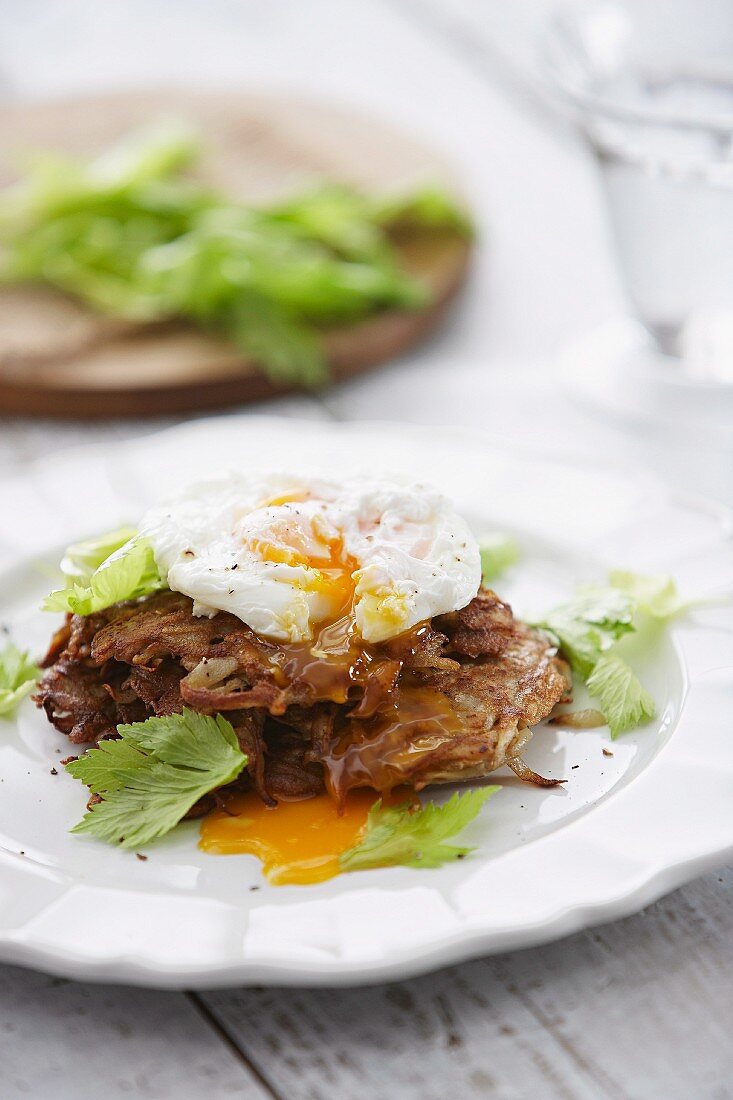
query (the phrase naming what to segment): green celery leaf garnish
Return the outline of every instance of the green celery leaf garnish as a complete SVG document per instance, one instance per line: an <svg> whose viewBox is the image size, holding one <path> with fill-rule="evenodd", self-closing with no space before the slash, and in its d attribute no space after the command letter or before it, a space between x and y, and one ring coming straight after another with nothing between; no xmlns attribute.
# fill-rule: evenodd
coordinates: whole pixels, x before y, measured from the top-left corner
<svg viewBox="0 0 733 1100"><path fill-rule="evenodd" d="M89 178L103 187L124 190L132 189L142 184L169 179L181 169L194 162L199 152L199 143L195 132L178 118L162 119L138 132L133 132L92 161L88 169Z"/></svg>
<svg viewBox="0 0 733 1100"><path fill-rule="evenodd" d="M610 584L630 597L639 611L661 620L668 619L690 608L694 603L682 599L678 591L676 583L672 577L664 575L646 575L623 570L614 570L609 573Z"/></svg>
<svg viewBox="0 0 733 1100"><path fill-rule="evenodd" d="M575 671L586 679L598 660L620 637L634 629L632 622L635 608L632 599L625 593L615 588L588 588L572 600L555 608L541 621L535 624L547 630L556 640L564 655Z"/></svg>
<svg viewBox="0 0 733 1100"><path fill-rule="evenodd" d="M247 763L247 757L241 750L232 726L221 714L214 717L185 710L180 714L150 718L143 722L118 726L119 739L102 740L82 756L66 765L66 770L101 797L101 801L92 806L72 831L91 834L110 843L133 849L169 832L204 795L235 780Z"/></svg>
<svg viewBox="0 0 733 1100"><path fill-rule="evenodd" d="M644 618L665 621L695 605L680 597L675 581L671 577L639 574L629 571L615 570L609 572L609 587L586 588L573 600L554 609L537 625L548 631L575 672L585 681L591 696L596 697L613 737L654 716L655 702L641 684L630 666L615 650L618 640L644 622Z"/></svg>
<svg viewBox="0 0 733 1100"><path fill-rule="evenodd" d="M103 560L91 574L81 578L88 583L80 583L71 573L69 586L52 592L45 600L42 606L43 610L69 612L86 616L122 601L140 598L167 587L166 581L162 578L156 565L152 549L147 540L135 534ZM86 560L86 566L90 565L93 553L79 555L77 546L69 549L76 552L70 556L68 551L64 560L69 568L81 568L81 562Z"/></svg>
<svg viewBox="0 0 733 1100"><path fill-rule="evenodd" d="M613 738L653 717L655 712L654 700L644 688L629 665L615 653L609 652L600 657L587 681L587 687L591 696L598 699L601 711L606 719Z"/></svg>
<svg viewBox="0 0 733 1100"><path fill-rule="evenodd" d="M345 258L357 260L372 260L392 264L392 252L378 224L374 222L368 198L347 187L335 185L325 185L268 210L269 216L307 238L319 241Z"/></svg>
<svg viewBox="0 0 733 1100"><path fill-rule="evenodd" d="M66 576L78 582L86 582L105 560L137 534L133 527L122 527L113 531L73 544L68 547L60 564L61 571Z"/></svg>
<svg viewBox="0 0 733 1100"><path fill-rule="evenodd" d="M24 697L28 695L33 688L41 673L39 667L31 660L26 652L20 650L12 643L8 643L0 653L0 716L10 716Z"/></svg>
<svg viewBox="0 0 733 1100"><path fill-rule="evenodd" d="M267 373L273 382L285 384L297 377L303 385L314 388L324 385L329 380L329 371L321 342L310 329L294 321L274 303L266 298L253 294L242 298L229 312L223 326L228 335L255 360L267 366Z"/></svg>
<svg viewBox="0 0 733 1100"><path fill-rule="evenodd" d="M515 540L509 536L497 533L480 536L479 541L482 575L482 583L488 584L499 578L513 565L518 561L521 555L519 547Z"/></svg>
<svg viewBox="0 0 733 1100"><path fill-rule="evenodd" d="M474 849L445 844L444 841L460 832L477 816L487 799L498 790L498 786L472 789L462 794L456 793L443 805L428 803L418 810L407 804L394 807L384 806L380 800L370 809L364 836L357 844L340 855L339 862L342 871L353 871L395 865L430 868L439 866L445 862L463 857Z"/></svg>
<svg viewBox="0 0 733 1100"><path fill-rule="evenodd" d="M144 261L150 295L158 298L169 312L193 317L202 323L216 323L217 318L250 294L265 297L295 319L321 324L358 319L381 307L415 308L426 304L426 294L413 279L389 265L342 259L317 241L294 235L283 225L275 223L263 215L234 208L221 208L202 214L188 234L149 252Z"/></svg>

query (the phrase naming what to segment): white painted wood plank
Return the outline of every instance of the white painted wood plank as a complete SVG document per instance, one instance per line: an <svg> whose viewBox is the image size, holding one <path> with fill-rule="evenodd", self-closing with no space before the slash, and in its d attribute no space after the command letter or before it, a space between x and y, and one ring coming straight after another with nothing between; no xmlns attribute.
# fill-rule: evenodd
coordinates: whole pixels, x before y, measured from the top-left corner
<svg viewBox="0 0 733 1100"><path fill-rule="evenodd" d="M82 985L5 966L0 967L0 1096L5 1100L138 1100L175 1097L179 1100L224 1100L230 1096L247 1100L262 1100L273 1095L203 1017L186 995L112 987Z"/></svg>
<svg viewBox="0 0 733 1100"><path fill-rule="evenodd" d="M326 1096L354 1100L396 1096L403 1100L445 1100L446 1096L558 1100L722 1100L733 1095L733 1046L730 1041L730 1022L733 1017L733 870L705 877L634 917L544 947L462 965L430 976L398 984L346 991L248 990L206 994L206 1003L256 1066L291 1100L309 1100Z"/></svg>

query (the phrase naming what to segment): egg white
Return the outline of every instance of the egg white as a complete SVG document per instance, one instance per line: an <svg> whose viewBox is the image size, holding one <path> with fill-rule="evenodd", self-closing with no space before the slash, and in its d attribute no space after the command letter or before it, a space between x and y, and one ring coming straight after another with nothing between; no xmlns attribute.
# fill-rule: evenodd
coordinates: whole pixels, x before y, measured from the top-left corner
<svg viewBox="0 0 733 1100"><path fill-rule="evenodd" d="M463 608L479 588L481 572L478 544L466 524L441 494L424 486L352 479L341 483L284 475L249 478L236 474L186 488L175 500L150 510L142 519L140 531L151 542L156 562L172 590L191 596L197 616L229 611L267 639L295 643L312 641L319 625L332 620L342 607L343 595L351 591L355 629L366 642L378 643L397 635L434 616Z"/></svg>

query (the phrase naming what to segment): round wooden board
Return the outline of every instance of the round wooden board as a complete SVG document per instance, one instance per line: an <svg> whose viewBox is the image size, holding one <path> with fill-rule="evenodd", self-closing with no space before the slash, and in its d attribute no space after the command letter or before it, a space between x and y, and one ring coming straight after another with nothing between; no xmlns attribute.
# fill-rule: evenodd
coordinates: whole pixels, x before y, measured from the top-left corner
<svg viewBox="0 0 733 1100"><path fill-rule="evenodd" d="M262 202L285 196L318 179L343 181L374 192L399 192L429 181L457 188L444 161L403 134L365 116L306 101L248 94L157 91L106 95L7 108L0 112L0 185L11 183L23 150L54 149L89 156L130 131L165 115L189 120L202 134L206 145L197 177L244 201ZM258 400L282 392L227 342L180 323L142 327L105 317L56 292L36 287L13 287L0 290L0 411L20 414L79 418L159 415ZM422 279L433 293L432 307L418 312L389 311L354 325L327 330L325 340L334 378L345 378L382 363L415 344L435 327L466 275L471 246L456 233L419 235L398 243L402 264Z"/></svg>

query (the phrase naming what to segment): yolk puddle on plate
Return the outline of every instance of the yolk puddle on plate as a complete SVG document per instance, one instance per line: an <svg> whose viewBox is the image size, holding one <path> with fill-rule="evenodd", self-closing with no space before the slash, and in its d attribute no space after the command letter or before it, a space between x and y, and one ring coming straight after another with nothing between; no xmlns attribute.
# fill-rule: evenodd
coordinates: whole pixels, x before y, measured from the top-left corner
<svg viewBox="0 0 733 1100"><path fill-rule="evenodd" d="M267 807L254 791L234 796L227 802L226 809L213 810L202 822L199 846L205 851L222 854L253 854L262 861L264 873L273 884L307 884L321 882L339 873L338 856L357 842L370 809L379 796L372 789L358 789L349 793L341 815L333 798L326 793L299 801L281 802L274 808Z"/></svg>

